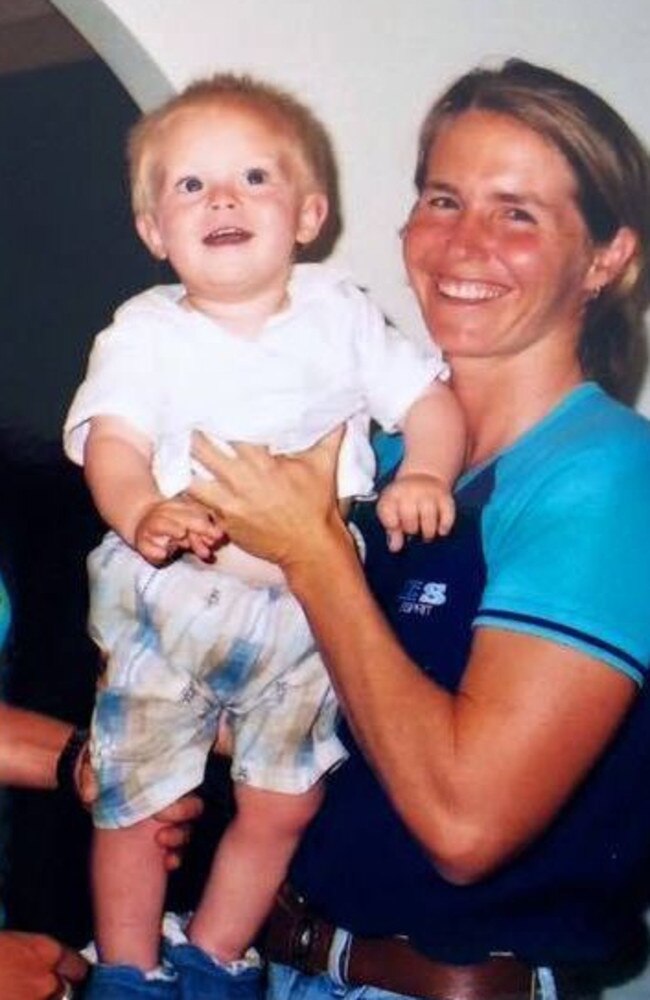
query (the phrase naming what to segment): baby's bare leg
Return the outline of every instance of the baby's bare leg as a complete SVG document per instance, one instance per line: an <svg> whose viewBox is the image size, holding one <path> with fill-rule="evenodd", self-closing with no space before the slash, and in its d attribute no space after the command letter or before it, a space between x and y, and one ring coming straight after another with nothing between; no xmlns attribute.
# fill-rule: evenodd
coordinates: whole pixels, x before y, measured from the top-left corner
<svg viewBox="0 0 650 1000"><path fill-rule="evenodd" d="M236 785L237 814L219 844L202 900L188 930L190 941L224 963L240 958L254 939L270 910L277 891L285 877L288 866L305 828L317 810L322 799L322 782L305 793L292 795L264 790L241 784Z"/></svg>
<svg viewBox="0 0 650 1000"><path fill-rule="evenodd" d="M109 964L124 964L134 966L145 972L155 968L159 961L160 926L166 886L166 877L162 851L154 839L158 825L154 819L147 819L127 828L115 829L96 829L94 835L92 865L96 942L101 962Z"/></svg>

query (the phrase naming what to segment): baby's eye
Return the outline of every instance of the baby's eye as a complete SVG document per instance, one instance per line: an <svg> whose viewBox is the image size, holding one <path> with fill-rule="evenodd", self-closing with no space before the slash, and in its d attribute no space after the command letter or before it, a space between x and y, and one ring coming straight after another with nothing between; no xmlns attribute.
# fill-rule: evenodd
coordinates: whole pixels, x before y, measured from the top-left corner
<svg viewBox="0 0 650 1000"><path fill-rule="evenodd" d="M184 177L179 180L175 186L181 193L193 193L203 190L203 182L197 176L191 175L190 176Z"/></svg>
<svg viewBox="0 0 650 1000"><path fill-rule="evenodd" d="M251 186L257 186L266 183L269 179L269 172L262 168L256 167L247 169L244 174L244 178L247 184Z"/></svg>

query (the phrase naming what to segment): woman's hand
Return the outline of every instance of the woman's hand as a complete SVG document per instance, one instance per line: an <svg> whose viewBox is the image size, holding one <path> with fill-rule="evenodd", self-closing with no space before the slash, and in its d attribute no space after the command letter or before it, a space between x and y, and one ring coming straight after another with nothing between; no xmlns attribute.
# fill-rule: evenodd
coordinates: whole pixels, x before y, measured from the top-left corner
<svg viewBox="0 0 650 1000"><path fill-rule="evenodd" d="M191 836L193 823L201 816L204 807L202 801L198 795L191 793L184 796L164 809L155 814L154 818L159 825L154 838L163 853L164 864L167 871L174 871L181 865L183 850ZM91 765L88 751L86 746L80 754L75 771L75 780L80 801L87 809L91 808L98 795L98 787Z"/></svg>
<svg viewBox="0 0 650 1000"><path fill-rule="evenodd" d="M286 568L318 547L319 540L338 519L335 491L336 462L344 428L338 428L313 447L297 456L271 456L265 447L241 443L233 445L234 456L217 449L201 432L194 432L192 454L216 478L212 481L194 480L188 492L214 511L219 525L233 542L250 553Z"/></svg>
<svg viewBox="0 0 650 1000"><path fill-rule="evenodd" d="M198 795L189 793L156 814L152 817L158 822L159 827L155 835L156 842L163 852L164 865L167 871L172 871L178 868L182 862L183 849L190 840L193 823L201 816L204 806Z"/></svg>
<svg viewBox="0 0 650 1000"><path fill-rule="evenodd" d="M88 970L87 964L77 952L44 935L7 931L0 933L0 995L3 1000L50 1000L72 994L66 992L66 984L76 984L82 981Z"/></svg>

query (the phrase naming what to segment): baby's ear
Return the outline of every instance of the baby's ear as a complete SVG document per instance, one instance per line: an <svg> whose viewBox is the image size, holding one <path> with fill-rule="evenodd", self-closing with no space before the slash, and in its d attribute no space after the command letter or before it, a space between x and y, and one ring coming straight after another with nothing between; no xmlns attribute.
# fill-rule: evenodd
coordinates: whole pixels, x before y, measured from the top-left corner
<svg viewBox="0 0 650 1000"><path fill-rule="evenodd" d="M149 213L138 213L135 217L135 226L139 236L154 257L161 260L166 259L167 254L161 234L155 219L153 215Z"/></svg>
<svg viewBox="0 0 650 1000"><path fill-rule="evenodd" d="M308 244L316 239L328 214L329 206L327 196L322 192L311 192L304 196L299 216L296 234L296 242L302 245Z"/></svg>

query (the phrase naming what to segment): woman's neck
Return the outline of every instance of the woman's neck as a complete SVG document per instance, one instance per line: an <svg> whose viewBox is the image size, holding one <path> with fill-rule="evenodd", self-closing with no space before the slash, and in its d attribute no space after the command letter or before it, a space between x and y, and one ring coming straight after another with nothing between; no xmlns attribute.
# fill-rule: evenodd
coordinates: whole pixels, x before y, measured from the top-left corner
<svg viewBox="0 0 650 1000"><path fill-rule="evenodd" d="M571 358L569 364L548 365L522 372L516 360L503 359L503 363L495 363L495 358L485 359L465 359L453 365L453 386L464 410L468 433L467 467L471 468L483 462L512 444L553 409L562 398L584 379L577 358Z"/></svg>

